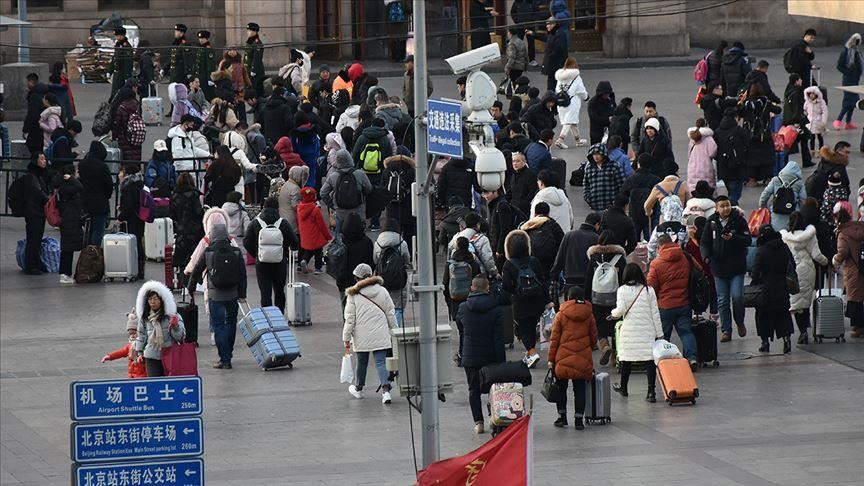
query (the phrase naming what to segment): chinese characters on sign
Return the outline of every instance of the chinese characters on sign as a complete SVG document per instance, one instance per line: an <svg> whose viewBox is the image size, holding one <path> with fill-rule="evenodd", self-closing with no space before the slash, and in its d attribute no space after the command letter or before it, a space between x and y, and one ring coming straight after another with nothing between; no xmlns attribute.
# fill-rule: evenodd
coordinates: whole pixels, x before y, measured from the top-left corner
<svg viewBox="0 0 864 486"><path fill-rule="evenodd" d="M463 145L462 126L462 103L437 100L427 100L427 127L428 149L430 153L458 158L462 158L463 154L462 149Z"/></svg>
<svg viewBox="0 0 864 486"><path fill-rule="evenodd" d="M74 474L78 486L134 486L153 485L176 486L204 486L204 468L202 459L188 459L186 460L171 460L152 462L122 464L94 465L86 465L77 467Z"/></svg>
<svg viewBox="0 0 864 486"><path fill-rule="evenodd" d="M201 377L178 377L142 380L138 379L75 382L71 383L72 420L104 419L113 418L136 418L184 415L197 415L202 412L201 399Z"/></svg>
<svg viewBox="0 0 864 486"><path fill-rule="evenodd" d="M192 418L175 418L144 421L83 424L73 424L72 442L73 458L76 462L90 462L119 460L146 459L158 457L193 456L203 454L203 423L200 417Z"/></svg>

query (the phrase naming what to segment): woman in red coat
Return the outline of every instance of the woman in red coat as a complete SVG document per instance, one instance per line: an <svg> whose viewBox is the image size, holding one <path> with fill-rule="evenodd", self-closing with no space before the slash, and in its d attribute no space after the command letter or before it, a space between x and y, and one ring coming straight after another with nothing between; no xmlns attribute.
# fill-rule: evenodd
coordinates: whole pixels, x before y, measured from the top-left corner
<svg viewBox="0 0 864 486"><path fill-rule="evenodd" d="M297 208L297 215L300 237L300 265L303 272L308 273L307 264L315 257L315 268L314 272L317 276L322 273L323 261L323 248L332 238L329 228L322 215L321 209L316 202L317 194L314 188L306 187L301 190L301 200Z"/></svg>
<svg viewBox="0 0 864 486"><path fill-rule="evenodd" d="M560 391L557 406L559 417L553 425L560 427L568 425L566 416L567 408L566 392L568 380L572 381L574 395L575 415L575 429L580 430L584 429L583 421L586 383L592 379L594 369L593 365L592 348L597 339L597 328L591 304L584 300L584 292L581 287L575 286L568 290L566 298L555 318L551 334L548 356L548 365L558 380Z"/></svg>

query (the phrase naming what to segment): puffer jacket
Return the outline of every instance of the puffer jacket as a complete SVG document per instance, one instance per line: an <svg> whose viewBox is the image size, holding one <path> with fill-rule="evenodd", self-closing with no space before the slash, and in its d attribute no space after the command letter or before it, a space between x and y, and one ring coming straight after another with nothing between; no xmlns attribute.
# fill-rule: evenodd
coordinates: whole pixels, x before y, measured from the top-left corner
<svg viewBox="0 0 864 486"><path fill-rule="evenodd" d="M736 47L732 47L723 54L721 69L724 81L725 91L732 96L737 96L738 92L751 68L747 60L748 58L747 54L743 49Z"/></svg>
<svg viewBox="0 0 864 486"><path fill-rule="evenodd" d="M228 221L227 228L230 235L236 238L243 236L250 223L250 218L245 208L238 203L226 202L222 205L222 209L228 214Z"/></svg>
<svg viewBox="0 0 864 486"><path fill-rule="evenodd" d="M53 184L57 188L60 214L62 219L59 227L61 236L60 240L61 251L80 251L83 247L84 242L82 197L83 186L79 180L73 177L66 180L58 173L54 178Z"/></svg>
<svg viewBox="0 0 864 486"><path fill-rule="evenodd" d="M181 124L169 129L167 136L174 163L175 169L179 171L194 169L194 161L188 158L195 157L210 157L210 152L198 147L194 142L191 132L187 132L183 130ZM176 160L178 159L189 159L187 160Z"/></svg>
<svg viewBox="0 0 864 486"><path fill-rule="evenodd" d="M557 126L556 115L559 113L555 105L551 109L546 106L547 102L555 101L555 92L550 90L543 95L540 103L530 107L525 112L520 118L521 121L530 124L539 132L545 129L553 129Z"/></svg>
<svg viewBox="0 0 864 486"><path fill-rule="evenodd" d="M801 167L794 160L790 160L777 176L773 177L761 194L759 200L759 208L772 208L771 225L778 231L787 227L789 220L789 214L784 214L774 213L773 208L773 200L778 190L785 185L789 186L796 196L796 205L794 209L798 209L803 201L807 196ZM769 207L769 200L771 200L771 204Z"/></svg>
<svg viewBox="0 0 864 486"><path fill-rule="evenodd" d="M288 178L280 189L278 197L279 203L279 213L281 217L289 222L296 232L298 228L297 209L301 199L300 191L308 177L309 171L308 167L304 166L292 166L288 172Z"/></svg>
<svg viewBox="0 0 864 486"><path fill-rule="evenodd" d="M202 221L203 209L201 202L201 194L195 187L190 187L183 190L175 190L170 200L170 214L175 226L175 245L173 255L173 266L182 268L187 265L195 248L204 236L204 226Z"/></svg>
<svg viewBox="0 0 864 486"><path fill-rule="evenodd" d="M404 116L401 106L397 103L386 103L375 108L375 117L383 119L385 122L385 129L389 130L393 130L395 126L403 120Z"/></svg>
<svg viewBox="0 0 864 486"><path fill-rule="evenodd" d="M301 157L301 156L294 151L293 143L289 137L284 136L279 139L274 148L275 151L279 154L280 158L285 165L285 170L287 174L291 167L306 165Z"/></svg>
<svg viewBox="0 0 864 486"><path fill-rule="evenodd" d="M337 132L341 132L342 128L349 127L355 130L359 124L359 119L360 105L349 105L339 117L335 128Z"/></svg>
<svg viewBox="0 0 864 486"><path fill-rule="evenodd" d="M177 314L177 307L172 292L161 282L151 280L142 285L137 294L135 306L136 316L138 317L137 338L134 344L135 352L143 352L144 358L161 360L163 349L172 346L175 341L180 342L185 338L185 327L182 317ZM164 315L160 321L154 322L144 317L143 313L145 308L149 308L147 301L147 294L151 291L157 292L161 299L163 304ZM152 339L155 333L162 333L162 344L160 348ZM176 316L177 324L171 329L170 322Z"/></svg>
<svg viewBox="0 0 864 486"><path fill-rule="evenodd" d="M472 188L475 184L475 175L473 169L467 160L453 158L448 161L442 170L437 182L436 192L438 200L446 203L453 196L458 196L463 205L470 206L472 199Z"/></svg>
<svg viewBox="0 0 864 486"><path fill-rule="evenodd" d="M554 373L556 378L563 380L588 380L592 378L594 369L593 365L592 348L598 337L598 332L591 304L587 302L571 300L563 303L554 320L549 344L548 361L554 364Z"/></svg>
<svg viewBox="0 0 864 486"><path fill-rule="evenodd" d="M86 213L93 215L106 215L110 213L109 201L113 195L114 181L107 164L104 161L107 155L104 145L100 142L93 140L86 156L78 165L79 179L84 187L82 198L83 208Z"/></svg>
<svg viewBox="0 0 864 486"><path fill-rule="evenodd" d="M337 158L335 170L330 171L324 181L320 193L321 200L329 207L336 210L336 217L342 220L346 217L348 213L356 213L364 220L366 215L365 199L372 191L372 185L367 175L361 170L355 168L353 160L347 150L340 149L337 153ZM363 197L363 201L357 208L340 208L337 204L337 198L335 192L338 186L340 176L347 173L352 173Z"/></svg>
<svg viewBox="0 0 864 486"><path fill-rule="evenodd" d="M517 35L513 35L508 41L506 51L507 62L504 69L508 72L512 70L524 71L527 68L529 60L528 47L525 39L522 38Z"/></svg>
<svg viewBox="0 0 864 486"><path fill-rule="evenodd" d="M679 244L671 243L660 248L657 258L651 263L647 278L648 284L654 288L658 295L658 306L662 309L673 309L689 305L689 286L690 264Z"/></svg>
<svg viewBox="0 0 864 486"><path fill-rule="evenodd" d="M850 221L840 225L837 240L837 253L833 259L833 265L843 270L847 297L848 300L854 302L864 302L864 275L858 270L860 263L861 246L864 242L864 222L856 221Z"/></svg>
<svg viewBox="0 0 864 486"><path fill-rule="evenodd" d="M308 187L314 187L317 180L317 173L318 167L317 160L321 153L321 142L314 125L310 123L299 123L295 129L291 140L295 151L300 157L303 162L309 169L309 177L303 184Z"/></svg>
<svg viewBox="0 0 864 486"><path fill-rule="evenodd" d="M792 232L785 229L780 231L783 242L789 247L794 259L799 282L800 293L790 295L790 311L807 310L812 305L816 273L814 261L822 266L828 265L828 259L820 252L817 241L815 227L809 224L805 229Z"/></svg>
<svg viewBox="0 0 864 486"><path fill-rule="evenodd" d="M479 368L488 364L502 362L506 360L502 330L502 313L497 301L488 293L472 292L466 301L459 305L455 321L461 323L463 331L462 356L461 363L463 367L472 368Z"/></svg>
<svg viewBox="0 0 864 486"><path fill-rule="evenodd" d="M531 203L531 211L530 218L536 217L535 208L539 202L546 202L550 208L549 216L557 222L563 231L567 232L572 229L574 220L573 210L569 200L565 192L559 188L553 187L547 187L537 192Z"/></svg>
<svg viewBox="0 0 864 486"><path fill-rule="evenodd" d="M55 129L63 127L63 124L61 119L62 113L62 108L59 106L50 106L42 111L38 122L43 134L43 148L46 148L51 142L51 136Z"/></svg>
<svg viewBox="0 0 864 486"><path fill-rule="evenodd" d="M559 106L558 109L559 119L562 124L568 124L579 125L579 115L582 103L586 101L589 97L588 93L581 78L579 69L560 69L555 73L556 85L556 92L566 91L570 99L570 103L567 107Z"/></svg>
<svg viewBox="0 0 864 486"><path fill-rule="evenodd" d="M373 244L373 258L374 264L373 268L377 268L384 250L390 247L397 248L405 265L406 270L410 268L411 264L411 255L408 249L407 243L402 235L394 231L382 231ZM396 290L390 290L390 295L395 305L402 307L404 301L401 288Z"/></svg>
<svg viewBox="0 0 864 486"><path fill-rule="evenodd" d="M701 180L705 180L712 188L716 187L716 175L714 170L713 161L717 155L717 145L713 137L713 131L707 127L698 128L702 138L697 142L689 138L687 181L690 191L695 190L697 183ZM691 133L698 129L692 126L688 131L688 138Z"/></svg>
<svg viewBox="0 0 864 486"><path fill-rule="evenodd" d="M131 341L124 346L114 351L110 352L106 355L108 361L126 358L128 362L127 369L127 374L128 378L147 378L146 367L144 363L136 360L133 352L135 340L129 340Z"/></svg>
<svg viewBox="0 0 864 486"><path fill-rule="evenodd" d="M330 240L332 236L319 207L316 202L316 198L317 194L314 188L304 188L301 192L302 201L298 205L297 211L298 229L301 236L301 248L305 250L312 251L318 250L324 247Z"/></svg>
<svg viewBox="0 0 864 486"><path fill-rule="evenodd" d="M804 110L809 122L806 126L809 131L814 134L823 134L827 132L828 116L828 106L822 95L821 89L817 86L812 86L804 89ZM815 100L809 98L811 94L816 96Z"/></svg>
<svg viewBox="0 0 864 486"><path fill-rule="evenodd" d="M631 362L648 361L653 359L652 347L655 340L663 336L662 322L660 317L656 293L652 287L634 283L623 285L618 288L616 306L611 312L611 316L621 321L620 333L617 337L616 346L619 361Z"/></svg>
<svg viewBox="0 0 864 486"><path fill-rule="evenodd" d="M473 247L483 274L495 278L500 274L496 265L493 251L488 237L473 228L466 228L455 234L448 244L448 254L452 254L456 248L456 240L461 237L465 237Z"/></svg>
<svg viewBox="0 0 864 486"><path fill-rule="evenodd" d="M615 97L610 81L600 81L596 87L595 94L588 102L587 111L589 117L590 127L590 143L592 144L600 142L606 129L610 127L610 120L616 108ZM608 98L603 97L604 94L609 94Z"/></svg>
<svg viewBox="0 0 864 486"><path fill-rule="evenodd" d="M352 342L354 352L369 352L387 349L391 349L391 339L389 330L396 327L395 308L381 277L375 276L361 280L346 290L347 298L344 313L344 323L342 333L343 342Z"/></svg>

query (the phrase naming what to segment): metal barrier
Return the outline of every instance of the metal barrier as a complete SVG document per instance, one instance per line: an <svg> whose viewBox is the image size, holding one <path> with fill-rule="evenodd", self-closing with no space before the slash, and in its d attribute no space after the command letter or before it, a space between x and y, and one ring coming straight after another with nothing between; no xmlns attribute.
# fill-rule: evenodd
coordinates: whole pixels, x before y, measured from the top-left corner
<svg viewBox="0 0 864 486"><path fill-rule="evenodd" d="M13 217L6 196L13 181L27 173L26 167L32 159L25 157L0 157L0 188L2 188L2 211L0 217ZM138 163L145 167L148 161L121 160L119 161L105 161L109 168L113 182L113 193L110 200L111 213L110 220L116 220L119 203L119 180L118 176L120 166L131 163ZM213 158L185 158L171 159L175 161L182 161L193 160L194 169L184 170L177 170L178 175L184 173L190 173L195 180L196 186L201 187L203 176L206 171L206 165ZM56 161L71 161L76 164L84 159L61 159L57 158Z"/></svg>

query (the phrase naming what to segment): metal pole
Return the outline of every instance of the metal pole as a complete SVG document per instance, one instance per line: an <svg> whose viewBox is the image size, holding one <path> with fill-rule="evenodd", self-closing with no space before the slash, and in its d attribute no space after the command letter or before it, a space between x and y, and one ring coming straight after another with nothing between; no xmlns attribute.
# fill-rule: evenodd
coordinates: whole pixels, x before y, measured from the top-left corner
<svg viewBox="0 0 864 486"><path fill-rule="evenodd" d="M29 26L25 25L21 25L19 28L19 40L18 57L20 63L27 63L31 62L29 44ZM18 17L20 21L25 22L28 20L27 4L27 0L18 0Z"/></svg>
<svg viewBox="0 0 864 486"><path fill-rule="evenodd" d="M435 304L430 193L418 183L419 194L416 200L418 266L417 271L419 283L419 304L420 388L422 404L421 422L422 432L422 463L424 468L439 459L439 433L438 388L436 343L437 339L437 314ZM425 122L422 122L422 114L426 112L427 94L427 68L425 10L425 2L421 0L413 0L415 52L414 79L414 114L419 117L415 122L415 139L417 174L421 177L425 176L429 169Z"/></svg>

